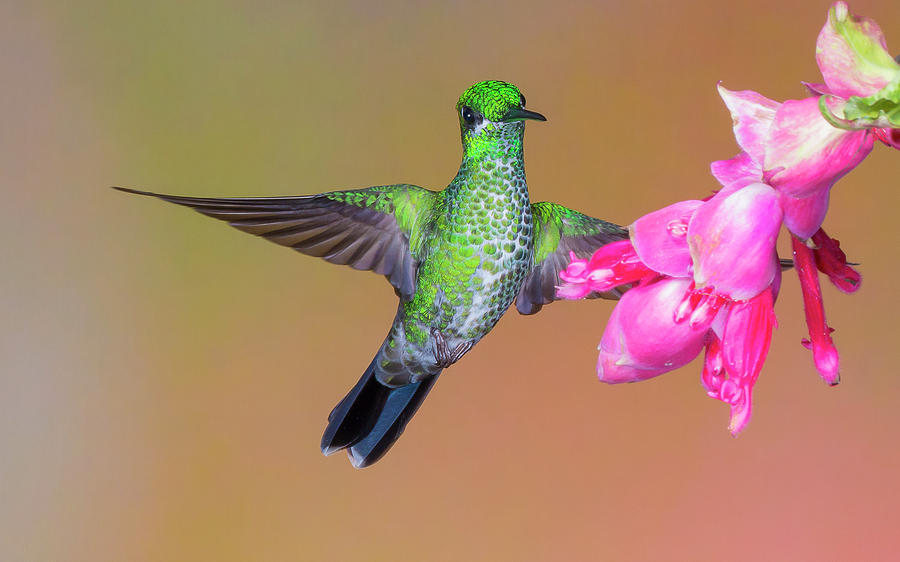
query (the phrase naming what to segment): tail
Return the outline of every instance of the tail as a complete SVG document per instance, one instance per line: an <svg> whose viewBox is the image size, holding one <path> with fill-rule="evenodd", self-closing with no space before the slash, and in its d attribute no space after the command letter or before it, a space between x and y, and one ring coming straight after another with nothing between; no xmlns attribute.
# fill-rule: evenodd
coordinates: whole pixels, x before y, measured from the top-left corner
<svg viewBox="0 0 900 562"><path fill-rule="evenodd" d="M355 468L364 468L378 461L390 448L400 436L436 381L437 375L400 387L388 387L379 382L375 375L375 361L374 359L358 382L334 408L328 418L329 422L320 444L323 454L328 455L345 448Z"/></svg>

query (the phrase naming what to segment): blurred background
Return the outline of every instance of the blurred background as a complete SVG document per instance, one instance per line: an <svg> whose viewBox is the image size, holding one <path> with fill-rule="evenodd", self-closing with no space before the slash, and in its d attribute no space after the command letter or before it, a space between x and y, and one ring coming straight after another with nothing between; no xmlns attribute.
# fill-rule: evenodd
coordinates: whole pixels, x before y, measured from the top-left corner
<svg viewBox="0 0 900 562"><path fill-rule="evenodd" d="M0 559L8 561L357 560L886 560L896 557L900 409L897 280L899 154L879 144L860 167L836 186L826 226L864 273L863 290L848 296L824 285L827 312L842 359L842 385L826 387L799 341L806 333L797 281L785 274L773 347L756 389L753 421L737 440L727 434L728 407L705 396L698 363L640 385L606 386L595 380L596 349L611 302L555 303L533 318L509 313L491 334L444 377L392 452L369 470L355 471L342 453L325 459L317 447L329 410L357 379L386 333L397 304L384 278L311 259L173 205L113 192L110 184L200 196L275 196L401 182L441 189L456 173L460 150L454 104L464 87L485 78L514 81L549 122L529 124L525 147L532 200L552 200L620 224L678 200L705 196L717 187L707 164L736 154L729 116L715 90L716 81L779 99L804 97L800 80L819 80L813 49L829 3L770 0L664 3L643 1L553 2L200 2L4 2L0 8L0 239ZM900 52L900 14L895 0L852 1L850 10L879 20L894 52Z"/></svg>

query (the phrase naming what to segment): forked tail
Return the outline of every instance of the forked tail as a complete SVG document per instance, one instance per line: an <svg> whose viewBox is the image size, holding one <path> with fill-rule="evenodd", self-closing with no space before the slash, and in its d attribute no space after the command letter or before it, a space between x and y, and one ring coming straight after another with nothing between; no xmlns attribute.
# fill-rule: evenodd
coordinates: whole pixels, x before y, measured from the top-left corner
<svg viewBox="0 0 900 562"><path fill-rule="evenodd" d="M401 435L406 425L416 412L437 379L437 375L400 387L388 387L379 382L375 375L375 360L373 360L358 382L335 407L329 416L329 423L324 433L321 443L322 452L327 455L346 448L352 464L357 468L363 468L372 464L381 458Z"/></svg>

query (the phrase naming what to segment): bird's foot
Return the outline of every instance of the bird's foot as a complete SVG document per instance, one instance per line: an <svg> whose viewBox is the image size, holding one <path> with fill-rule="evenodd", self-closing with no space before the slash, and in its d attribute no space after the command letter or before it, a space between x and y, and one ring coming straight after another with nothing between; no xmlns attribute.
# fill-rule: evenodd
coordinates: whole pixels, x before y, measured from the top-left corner
<svg viewBox="0 0 900 562"><path fill-rule="evenodd" d="M451 350L444 336L439 330L432 328L431 333L433 344L433 352L437 367L446 368L458 361L463 355L471 349L474 344L474 341L466 341L458 344Z"/></svg>
<svg viewBox="0 0 900 562"><path fill-rule="evenodd" d="M474 346L474 341L466 341L461 343L456 346L451 354L451 363L455 363L457 361Z"/></svg>

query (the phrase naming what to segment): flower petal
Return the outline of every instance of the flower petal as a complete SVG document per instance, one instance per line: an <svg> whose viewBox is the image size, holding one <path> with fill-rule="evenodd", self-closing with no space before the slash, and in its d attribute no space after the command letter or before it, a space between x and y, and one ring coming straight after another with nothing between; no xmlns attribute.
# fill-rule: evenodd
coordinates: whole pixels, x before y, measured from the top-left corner
<svg viewBox="0 0 900 562"><path fill-rule="evenodd" d="M900 150L900 129L895 128L893 129L876 129L874 132L875 136L883 143L896 149Z"/></svg>
<svg viewBox="0 0 900 562"><path fill-rule="evenodd" d="M687 241L688 224L693 213L704 202L697 200L688 200L679 202L643 216L633 223L629 228L631 239L638 256L642 262L655 271L673 277L690 277L692 273L692 263Z"/></svg>
<svg viewBox="0 0 900 562"><path fill-rule="evenodd" d="M827 20L818 37L816 48L816 60L828 87L833 94L846 98L853 96L867 96L881 89L895 77L900 67L887 51L886 44L882 31L874 20L850 14L847 5L843 2L837 2L829 10Z"/></svg>
<svg viewBox="0 0 900 562"><path fill-rule="evenodd" d="M762 181L762 175L761 164L753 160L748 153L742 151L736 156L728 160L713 161L710 166L713 176L724 186L732 184L739 181L745 181L749 183Z"/></svg>
<svg viewBox="0 0 900 562"><path fill-rule="evenodd" d="M633 382L648 379L685 365L694 359L703 347L708 329L693 329L686 323L676 324L673 320L673 312L691 283L686 279L663 278L657 281L641 285L626 292L613 310L600 343L597 368L600 380L609 383Z"/></svg>
<svg viewBox="0 0 900 562"><path fill-rule="evenodd" d="M803 297L806 320L810 336L810 341L804 341L804 345L812 349L814 362L823 379L832 386L839 383L839 355L831 338L831 329L827 326L818 275L812 250L799 238L792 236L792 243L795 267L801 282L801 290Z"/></svg>
<svg viewBox="0 0 900 562"><path fill-rule="evenodd" d="M694 280L698 288L709 286L735 300L745 300L753 297L771 284L776 272L775 244L783 215L777 192L765 184L756 183L729 194L719 194L695 211L688 228L688 241L694 264Z"/></svg>
<svg viewBox="0 0 900 562"><path fill-rule="evenodd" d="M564 283L557 287L557 297L573 300L583 298L594 292L604 292L621 285L655 277L657 273L646 266L638 257L630 240L621 240L603 246L597 249L589 260L580 259L570 251L570 263L565 270L559 271L559 277Z"/></svg>
<svg viewBox="0 0 900 562"><path fill-rule="evenodd" d="M847 131L833 127L820 115L818 98L813 97L802 100L788 100L778 109L765 150L765 158L763 163L764 181L785 194L795 197L806 197L817 191L830 188L835 182L859 164L871 152L875 138L866 131Z"/></svg>
<svg viewBox="0 0 900 562"><path fill-rule="evenodd" d="M762 163L765 155L765 147L769 134L769 130L774 120L776 111L780 104L753 91L731 91L718 84L719 93L732 115L734 135L738 144L754 161Z"/></svg>
<svg viewBox="0 0 900 562"><path fill-rule="evenodd" d="M806 197L794 197L781 193L781 204L784 211L784 223L790 232L802 239L806 239L812 236L820 227L826 215L829 206L830 188L817 191Z"/></svg>
<svg viewBox="0 0 900 562"><path fill-rule="evenodd" d="M813 251L817 268L829 277L833 285L843 292L848 293L856 292L859 288L861 283L861 275L847 263L846 255L840 248L839 241L830 237L820 228L811 238L816 247Z"/></svg>
<svg viewBox="0 0 900 562"><path fill-rule="evenodd" d="M823 83L815 83L811 82L801 81L801 82L806 88L810 94L814 96L826 94L832 94L828 86Z"/></svg>
<svg viewBox="0 0 900 562"><path fill-rule="evenodd" d="M722 341L723 362L733 388L728 388L724 382L718 398L729 403L731 407L731 420L729 429L734 436L745 427L750 419L752 390L767 356L773 331L777 323L774 312L774 299L771 287L748 301L733 304L729 312Z"/></svg>

